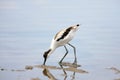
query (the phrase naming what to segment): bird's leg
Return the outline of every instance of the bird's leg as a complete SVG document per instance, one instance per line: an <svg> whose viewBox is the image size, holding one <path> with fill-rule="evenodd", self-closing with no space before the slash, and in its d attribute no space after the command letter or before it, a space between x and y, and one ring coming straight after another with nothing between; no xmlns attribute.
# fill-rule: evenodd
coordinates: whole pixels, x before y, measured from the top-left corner
<svg viewBox="0 0 120 80"><path fill-rule="evenodd" d="M67 50L66 46L64 46L66 51L66 52L62 59L61 59L59 63L61 64L63 60L66 56L68 54L68 50Z"/></svg>
<svg viewBox="0 0 120 80"><path fill-rule="evenodd" d="M62 64L59 64L65 75L67 76L67 74L65 70L66 69L64 69Z"/></svg>
<svg viewBox="0 0 120 80"><path fill-rule="evenodd" d="M72 45L69 43L67 44L72 47L74 50L74 55L75 59L73 64L77 64L77 60L76 53L76 48Z"/></svg>

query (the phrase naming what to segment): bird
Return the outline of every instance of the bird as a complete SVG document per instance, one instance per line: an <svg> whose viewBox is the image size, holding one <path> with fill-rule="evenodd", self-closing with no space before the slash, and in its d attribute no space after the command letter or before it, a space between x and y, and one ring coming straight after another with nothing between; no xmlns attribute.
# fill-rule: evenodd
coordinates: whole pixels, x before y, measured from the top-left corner
<svg viewBox="0 0 120 80"><path fill-rule="evenodd" d="M74 37L76 32L78 29L80 25L81 24L75 24L77 25L73 25L67 28L61 30L53 37L50 47L47 51L44 52L43 56L44 60L43 65L45 65L47 60L51 53L52 54L55 50L55 49L61 46L65 46L64 47L66 51L66 52L63 57L59 62L61 64L63 60L66 56L68 54L68 50L66 46L67 45L71 46L73 48L74 52L74 59L75 57L73 64L77 64L76 50L76 49L73 45L69 43L73 38Z"/></svg>

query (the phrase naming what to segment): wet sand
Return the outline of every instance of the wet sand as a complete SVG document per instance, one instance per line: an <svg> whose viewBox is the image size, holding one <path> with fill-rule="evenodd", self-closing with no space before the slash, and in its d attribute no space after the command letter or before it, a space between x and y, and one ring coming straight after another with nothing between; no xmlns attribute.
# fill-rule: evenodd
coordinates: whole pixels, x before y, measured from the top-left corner
<svg viewBox="0 0 120 80"><path fill-rule="evenodd" d="M13 69L9 69L2 67L0 67L0 73L3 72L7 73L14 72L16 74L21 73L19 74L23 74L27 73L26 74L30 71L31 74L35 74L34 70L35 72L36 70L34 69L37 69L38 72L40 70L44 76L45 77L47 77L43 79L47 80L45 79L49 80L47 79L53 80L63 80L63 79L59 79L56 77L58 76L53 75L52 71L51 73L52 70L57 71L59 72L60 71L59 78L60 78L60 76L65 78L64 79L64 80L68 80L70 79L67 79L67 76L70 76L69 73L73 72L73 75L71 75L71 78L75 80L79 80L80 79L75 79L75 73L80 74L88 74L92 72L85 70L81 69L81 65L73 65L73 64L68 62L64 62L63 65L54 66L50 65L25 65L23 69L17 69L13 68L15 69L11 68ZM115 67L108 67L110 68L106 68L104 69L108 71L108 73L116 74L114 75L120 75L120 69L119 69ZM30 76L28 80L44 80L40 78L42 77L40 76L36 76L38 77L30 78ZM111 80L120 80L120 77L116 78ZM23 79L23 78L19 80L24 80L27 78ZM16 75L15 77L17 77Z"/></svg>
<svg viewBox="0 0 120 80"><path fill-rule="evenodd" d="M109 67L111 68L106 68L115 72L115 74L120 74L120 70L115 67Z"/></svg>
<svg viewBox="0 0 120 80"><path fill-rule="evenodd" d="M11 68L13 69L9 69L1 67L0 68L0 72L7 72L5 73L9 72L7 73L12 72L13 72L17 74L18 74L18 72L22 74L24 73L28 73L28 71L32 72L34 75L34 70L37 69L41 71L42 71L43 75L47 77L49 78L47 79L54 80L59 80L49 71L53 70L57 71L61 71L60 77L61 76L62 77L66 77L63 79L67 78L68 74L66 73L73 72L73 79L75 75L75 73L84 74L88 74L88 71L86 71L82 69L80 69L80 65L75 64L77 65L73 65L73 64L68 62L64 62L62 66L62 64L57 66L45 65L27 65L23 67L25 68L21 69L17 69L13 68L15 69ZM43 80L39 78L39 76L35 78L30 78L30 80Z"/></svg>

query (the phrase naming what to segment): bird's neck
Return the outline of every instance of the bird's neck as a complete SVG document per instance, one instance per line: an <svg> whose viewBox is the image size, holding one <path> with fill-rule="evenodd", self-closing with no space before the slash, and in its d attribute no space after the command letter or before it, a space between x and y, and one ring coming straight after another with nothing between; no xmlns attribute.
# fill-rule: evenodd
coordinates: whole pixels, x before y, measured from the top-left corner
<svg viewBox="0 0 120 80"><path fill-rule="evenodd" d="M50 51L48 55L52 54L54 52L56 48L55 44L54 46L54 41L53 39L49 49Z"/></svg>
<svg viewBox="0 0 120 80"><path fill-rule="evenodd" d="M53 48L48 49L50 50L48 56L53 53L55 49Z"/></svg>

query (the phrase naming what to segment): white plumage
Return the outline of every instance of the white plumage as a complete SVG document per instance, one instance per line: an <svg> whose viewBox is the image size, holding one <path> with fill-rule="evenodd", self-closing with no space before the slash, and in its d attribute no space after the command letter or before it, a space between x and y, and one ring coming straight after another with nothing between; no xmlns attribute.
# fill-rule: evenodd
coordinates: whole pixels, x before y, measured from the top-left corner
<svg viewBox="0 0 120 80"><path fill-rule="evenodd" d="M76 51L74 46L73 46L69 43L68 42L72 40L74 36L76 31L77 31L79 24L76 25L72 26L71 26L62 30L58 32L52 40L49 50L45 52L43 56L44 56L44 63L43 64L45 65L47 58L52 52L53 54L53 52L57 47L64 46L66 50L66 53L62 59L61 58L60 64L66 55L67 55L68 51L65 45L67 44L74 48L75 59L74 63L76 63L77 62L76 57Z"/></svg>

